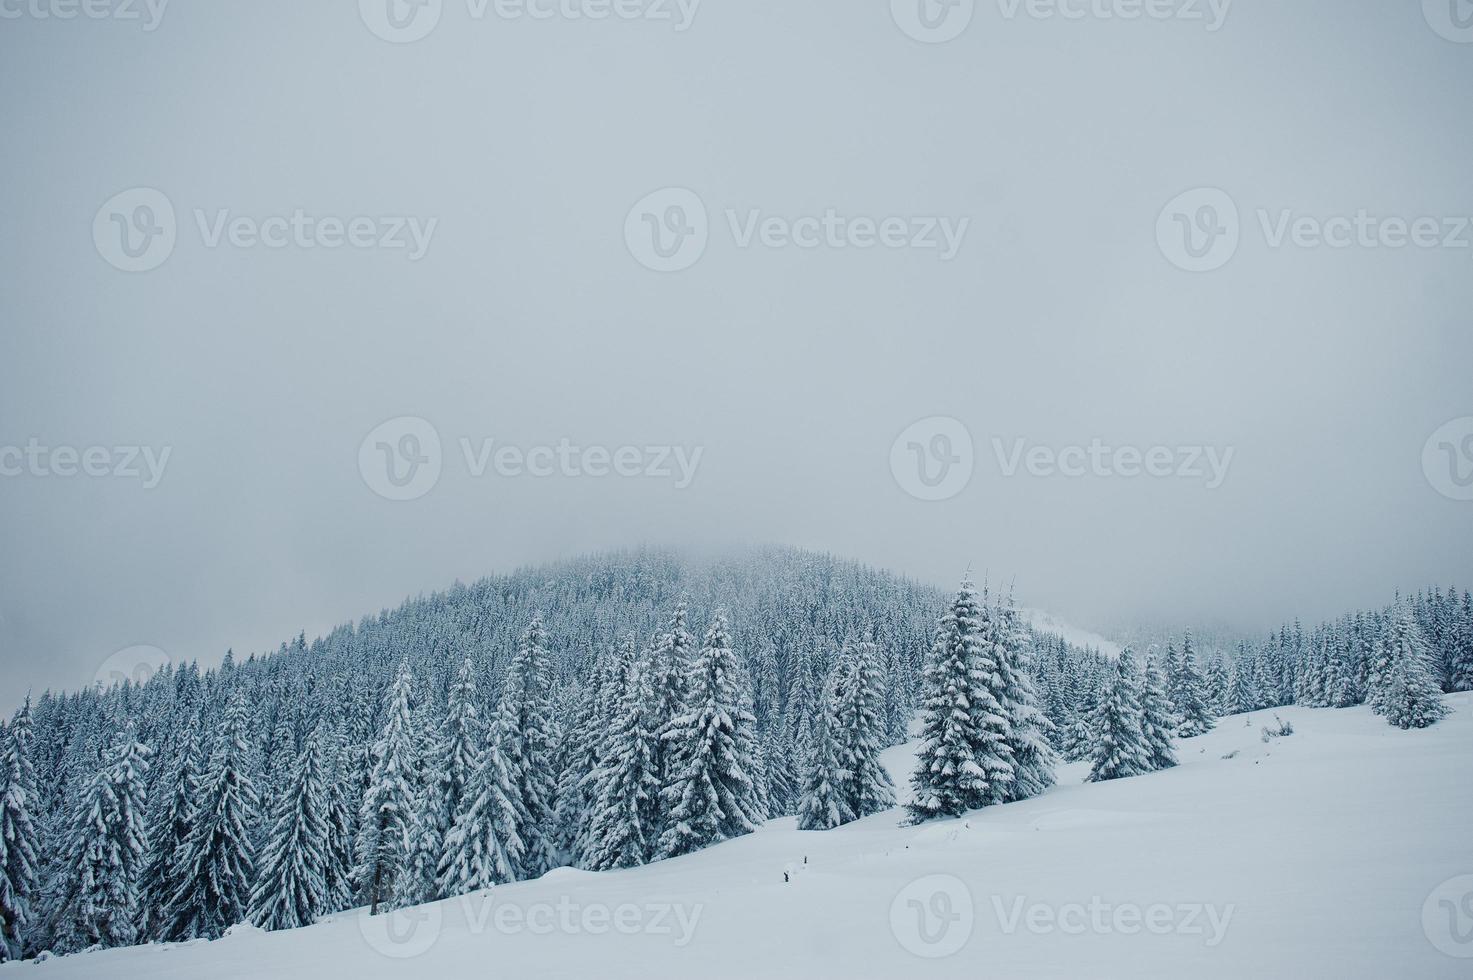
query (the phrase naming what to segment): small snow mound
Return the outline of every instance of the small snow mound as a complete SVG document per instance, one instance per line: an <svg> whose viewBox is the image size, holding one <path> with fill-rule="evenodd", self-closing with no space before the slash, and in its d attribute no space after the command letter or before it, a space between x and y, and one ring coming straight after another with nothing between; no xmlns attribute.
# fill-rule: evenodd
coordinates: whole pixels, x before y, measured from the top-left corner
<svg viewBox="0 0 1473 980"><path fill-rule="evenodd" d="M545 882L552 882L576 880L580 880L597 877L597 873L583 869L564 866L552 869L545 873L537 880Z"/></svg>
<svg viewBox="0 0 1473 980"><path fill-rule="evenodd" d="M244 938L262 933L263 931L251 923L242 921L227 928L221 937L222 939L237 938Z"/></svg>

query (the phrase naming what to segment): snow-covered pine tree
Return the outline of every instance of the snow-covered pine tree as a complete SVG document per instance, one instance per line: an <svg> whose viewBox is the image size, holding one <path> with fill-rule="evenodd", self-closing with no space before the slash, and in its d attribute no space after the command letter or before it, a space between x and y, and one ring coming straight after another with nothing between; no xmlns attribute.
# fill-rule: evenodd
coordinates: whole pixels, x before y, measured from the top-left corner
<svg viewBox="0 0 1473 980"><path fill-rule="evenodd" d="M413 677L407 661L402 664L388 696L387 717L380 736L372 750L373 765L367 790L361 803L354 875L362 901L370 906L370 914L377 914L379 905L393 900L395 876L402 870L411 852L418 806L414 785L419 752L415 742L417 730L413 712Z"/></svg>
<svg viewBox="0 0 1473 980"><path fill-rule="evenodd" d="M913 822L952 816L986 805L995 793L993 787L1013 780L1013 772L1007 720L991 689L991 679L996 668L987 654L984 610L971 580L964 580L958 594L941 621L941 625L927 661L922 682L922 744L912 778L913 798L907 807Z"/></svg>
<svg viewBox="0 0 1473 980"><path fill-rule="evenodd" d="M539 614L523 632L500 698L512 717L502 728L501 755L516 796L517 811L525 815L525 824L517 829L525 847L521 871L527 877L536 877L558 864L558 848L551 830L559 779L553 763L558 735L552 702L552 676L546 632Z"/></svg>
<svg viewBox="0 0 1473 980"><path fill-rule="evenodd" d="M440 864L444 854L444 842L458 815L468 803L467 796L478 765L479 755L487 737L478 709L478 690L473 659L468 656L461 664L449 689L445 715L434 744L434 770L427 781L427 795L421 818L424 836L417 844L422 857L427 838L434 841L434 862L431 868L434 884L434 898L449 897L439 889Z"/></svg>
<svg viewBox="0 0 1473 980"><path fill-rule="evenodd" d="M197 716L188 722L175 747L171 768L162 779L150 825L149 851L141 888L144 915L143 934L150 939L165 940L183 938L172 933L175 923L168 913L170 902L184 884L181 856L194 824L196 808L200 798L200 768L204 760L199 737L199 722Z"/></svg>
<svg viewBox="0 0 1473 980"><path fill-rule="evenodd" d="M1050 742L1053 726L1040 708L1031 677L1027 639L1012 602L1010 597L998 603L991 615L988 654L994 665L992 692L1008 723L1008 743L1013 771L1013 779L993 785L990 795L993 802L1010 802L1034 797L1054 785L1058 758Z"/></svg>
<svg viewBox="0 0 1473 980"><path fill-rule="evenodd" d="M1143 733L1143 718L1133 656L1127 648L1120 654L1115 667L1101 693L1093 722L1094 746L1091 758L1092 765L1087 781L1096 782L1135 776L1152 771L1151 755Z"/></svg>
<svg viewBox="0 0 1473 980"><path fill-rule="evenodd" d="M688 710L665 727L661 735L670 751L669 781L662 787L662 801L667 813L666 827L659 840L657 857L675 857L752 831L764 817L751 774L755 748L755 721L747 706L746 679L731 648L725 612L717 610L689 674Z"/></svg>
<svg viewBox="0 0 1473 980"><path fill-rule="evenodd" d="M673 770L676 746L664 738L664 733L689 710L689 679L696 647L696 640L686 625L687 611L685 603L680 601L665 629L660 633L651 661L652 698L650 724L657 737L653 747L652 765L662 788L671 785L676 774ZM668 814L662 813L660 823L656 831L657 837L669 829Z"/></svg>
<svg viewBox="0 0 1473 980"><path fill-rule="evenodd" d="M817 715L811 738L810 754L806 760L801 794L797 807L797 829L805 831L830 830L856 818L841 788L843 777L830 727L839 711L836 701L835 685L832 678L824 689L822 708Z"/></svg>
<svg viewBox="0 0 1473 980"><path fill-rule="evenodd" d="M594 810L590 818L589 851L581 856L580 866L592 870L634 867L649 862L656 846L660 814L660 783L654 770L653 745L656 737L651 730L649 711L653 702L652 659L642 662L637 655L635 638L631 633L618 647L612 666L622 690L612 727L605 734L607 749L595 777L596 791Z"/></svg>
<svg viewBox="0 0 1473 980"><path fill-rule="evenodd" d="M1209 711L1214 719L1225 716L1229 709L1231 682L1227 666L1221 656L1215 655L1208 661L1204 676L1205 698Z"/></svg>
<svg viewBox="0 0 1473 980"><path fill-rule="evenodd" d="M439 824L441 787L435 768L441 755L435 745L440 724L432 718L432 710L427 700L413 709L414 735L411 742L415 758L410 785L412 796L413 816L408 825L409 836L404 858L393 881L392 903L394 908L406 908L438 898L437 879L438 864L443 850L443 839Z"/></svg>
<svg viewBox="0 0 1473 980"><path fill-rule="evenodd" d="M1172 744L1173 717L1171 703L1166 691L1167 679L1161 667L1154 659L1148 659L1145 668L1141 699L1142 732L1152 768L1158 770L1177 766L1177 760Z"/></svg>
<svg viewBox="0 0 1473 980"><path fill-rule="evenodd" d="M838 792L851 819L858 819L894 807L896 798L894 784L878 757L884 746L883 677L879 648L870 639L854 644L846 644L836 662L834 688L829 731L837 764Z"/></svg>
<svg viewBox="0 0 1473 980"><path fill-rule="evenodd" d="M503 729L514 723L515 714L506 702L502 700L463 802L462 809L446 838L439 870L439 889L442 894L458 895L517 880L521 875L526 852L519 830L528 823L526 815L519 807L516 789L501 754L501 745L505 744Z"/></svg>
<svg viewBox="0 0 1473 980"><path fill-rule="evenodd" d="M769 795L769 815L773 817L789 815L795 812L801 789L798 766L789 734L782 725L773 725L765 734L764 753L766 757Z"/></svg>
<svg viewBox="0 0 1473 980"><path fill-rule="evenodd" d="M1214 727L1215 711L1209 705L1206 693L1206 682L1199 670L1189 631L1184 638L1182 651L1176 662L1174 672L1170 679L1171 686L1169 694L1177 722L1176 730L1179 737L1195 737L1206 733Z"/></svg>
<svg viewBox="0 0 1473 980"><path fill-rule="evenodd" d="M325 912L329 891L324 872L328 862L329 832L323 761L323 732L319 726L305 742L293 765L282 796L276 802L271 830L259 861L259 875L251 892L249 914L252 922L267 930L294 928L309 925Z"/></svg>
<svg viewBox="0 0 1473 980"><path fill-rule="evenodd" d="M1449 685L1450 689L1456 692L1473 691L1473 595L1468 591L1464 591L1461 604L1452 631L1452 640L1454 647L1451 657Z"/></svg>
<svg viewBox="0 0 1473 980"><path fill-rule="evenodd" d="M1426 641L1406 604L1400 603L1387 616L1378 645L1378 664L1374 677L1373 704L1392 726L1404 729L1428 727L1444 717L1448 710L1442 699L1441 690Z"/></svg>
<svg viewBox="0 0 1473 980"><path fill-rule="evenodd" d="M99 768L86 783L74 815L67 846L66 876L52 923L58 952L75 952L94 946L122 946L134 944L140 936L139 885L144 862L147 834L145 819L149 748L136 740L131 723L100 761Z"/></svg>
<svg viewBox="0 0 1473 980"><path fill-rule="evenodd" d="M40 800L32 754L33 728L29 697L0 736L0 962L20 959L25 952L36 891L40 844L35 816Z"/></svg>
<svg viewBox="0 0 1473 980"><path fill-rule="evenodd" d="M593 809L595 788L593 776L599 767L602 738L606 722L602 700L606 676L610 671L611 654L599 652L587 680L568 686L581 689L568 694L565 699L573 706L566 723L565 743L560 754L560 770L553 824L553 835L560 863L576 863L583 850L588 826L588 818Z"/></svg>
<svg viewBox="0 0 1473 980"><path fill-rule="evenodd" d="M254 876L254 845L248 829L256 823L259 801L255 787L246 770L250 763L249 728L251 711L244 691L235 691L221 718L216 743L201 784L191 832L174 858L180 885L168 904L169 935L185 938L216 938L231 926L245 919L249 903L249 889Z"/></svg>

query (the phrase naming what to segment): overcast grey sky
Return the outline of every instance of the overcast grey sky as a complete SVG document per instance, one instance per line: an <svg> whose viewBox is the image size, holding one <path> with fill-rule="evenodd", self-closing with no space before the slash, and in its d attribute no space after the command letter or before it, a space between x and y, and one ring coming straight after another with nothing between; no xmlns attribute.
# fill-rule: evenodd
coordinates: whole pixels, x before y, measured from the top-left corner
<svg viewBox="0 0 1473 980"><path fill-rule="evenodd" d="M172 0L164 9L95 0L101 18L56 19L66 0L0 0L0 448L0 709L34 688L84 685L115 650L147 643L178 659L260 650L451 582L594 549L640 544L784 543L826 549L949 586L967 565L1016 579L1019 597L1085 626L1131 618L1210 619L1252 629L1386 601L1395 589L1469 580L1473 508L1460 481L1472 470L1473 328L1473 25L1467 0L1155 0L942 6L935 0L670 0L539 0L534 13L517 4Z"/></svg>

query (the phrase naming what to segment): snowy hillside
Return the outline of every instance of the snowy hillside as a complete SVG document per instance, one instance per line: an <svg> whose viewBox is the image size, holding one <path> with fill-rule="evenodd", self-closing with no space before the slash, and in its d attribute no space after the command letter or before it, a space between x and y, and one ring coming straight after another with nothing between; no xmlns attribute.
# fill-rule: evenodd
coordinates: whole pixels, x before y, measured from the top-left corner
<svg viewBox="0 0 1473 980"><path fill-rule="evenodd" d="M828 832L797 832L790 817L705 851L631 870L597 873L560 869L543 877L373 920L348 912L313 927L269 933L240 928L222 940L91 952L44 963L0 966L0 978L150 980L347 976L362 980L426 977L1105 977L1467 977L1473 967L1468 906L1473 869L1473 693L1448 696L1454 714L1428 730L1396 731L1364 707L1337 710L1294 707L1224 718L1211 734L1181 741L1179 768L1114 782L1084 785L1081 763L1062 768L1059 786L1036 799L904 829L895 809ZM904 798L910 751L903 745L885 755ZM1264 743L1259 730L1276 715L1293 724L1294 734Z"/></svg>

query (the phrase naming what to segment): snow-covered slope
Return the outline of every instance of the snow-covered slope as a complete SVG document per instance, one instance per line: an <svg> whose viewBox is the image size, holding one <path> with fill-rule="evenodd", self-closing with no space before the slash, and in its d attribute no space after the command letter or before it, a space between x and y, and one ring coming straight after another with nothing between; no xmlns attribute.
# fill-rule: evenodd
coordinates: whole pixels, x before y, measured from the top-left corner
<svg viewBox="0 0 1473 980"><path fill-rule="evenodd" d="M1121 649L1119 644L1096 633L1067 623L1045 610L1025 607L1021 607L1018 611L1022 619L1039 632L1056 635L1072 645L1084 648L1094 649L1108 656L1118 656Z"/></svg>
<svg viewBox="0 0 1473 980"><path fill-rule="evenodd" d="M567 871L375 920L350 912L308 929L274 933L243 930L216 942L102 951L31 965L0 966L0 978L148 980L351 977L355 980L493 977L1059 977L1465 977L1473 975L1473 951L1473 877L1473 855L1473 695L1456 695L1450 718L1426 731L1395 731L1365 710L1280 709L1296 733L1265 744L1259 734L1273 712L1227 718L1209 735L1180 743L1180 768L1103 785L1083 785L1084 766L1066 766L1059 787L1035 800L918 827L899 827L897 810L828 833L799 833L790 818L701 853L629 871L595 874ZM910 754L904 746L886 756L904 793Z"/></svg>

